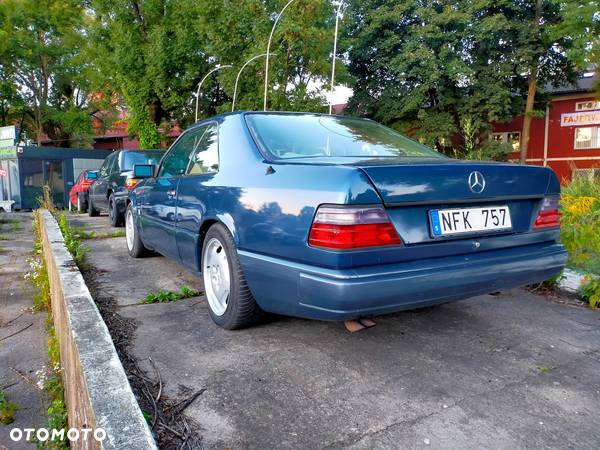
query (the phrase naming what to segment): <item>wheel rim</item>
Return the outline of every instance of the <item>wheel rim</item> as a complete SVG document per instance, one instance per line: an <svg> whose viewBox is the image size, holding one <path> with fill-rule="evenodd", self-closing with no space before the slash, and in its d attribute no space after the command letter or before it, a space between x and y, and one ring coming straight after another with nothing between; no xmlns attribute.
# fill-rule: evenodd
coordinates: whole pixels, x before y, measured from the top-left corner
<svg viewBox="0 0 600 450"><path fill-rule="evenodd" d="M135 233L135 228L133 216L131 209L128 209L126 216L126 238L128 249L131 251L133 248Z"/></svg>
<svg viewBox="0 0 600 450"><path fill-rule="evenodd" d="M225 248L217 238L211 238L205 248L203 258L203 277L205 290L207 299L212 312L218 316L222 316L227 309L230 290L230 275L228 259L226 253Z"/></svg>

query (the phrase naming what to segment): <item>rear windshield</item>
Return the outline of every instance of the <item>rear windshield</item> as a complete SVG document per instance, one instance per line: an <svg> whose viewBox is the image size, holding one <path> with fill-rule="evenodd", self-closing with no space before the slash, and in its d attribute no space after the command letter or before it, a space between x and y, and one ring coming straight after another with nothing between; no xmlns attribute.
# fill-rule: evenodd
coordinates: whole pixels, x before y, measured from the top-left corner
<svg viewBox="0 0 600 450"><path fill-rule="evenodd" d="M320 157L410 157L443 158L441 154L389 128L370 120L354 118L312 115L262 114L247 114L246 120L254 136L262 147L277 159L286 159Z"/></svg>
<svg viewBox="0 0 600 450"><path fill-rule="evenodd" d="M165 152L147 151L142 151L138 152L124 152L121 165L121 171L132 171L135 164L151 164L158 165L158 164L164 153Z"/></svg>

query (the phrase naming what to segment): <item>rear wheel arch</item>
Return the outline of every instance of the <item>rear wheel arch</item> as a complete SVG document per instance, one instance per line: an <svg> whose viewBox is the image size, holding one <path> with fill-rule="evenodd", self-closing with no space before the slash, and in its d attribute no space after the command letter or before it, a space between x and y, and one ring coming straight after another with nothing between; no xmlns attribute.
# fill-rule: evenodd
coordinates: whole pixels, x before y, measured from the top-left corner
<svg viewBox="0 0 600 450"><path fill-rule="evenodd" d="M202 268L202 250L204 243L205 237L211 227L216 224L219 223L225 226L228 230L232 237L237 248L239 244L238 234L234 224L233 219L230 215L220 215L218 216L206 218L202 223L199 230L199 235L197 249L197 259L199 272Z"/></svg>

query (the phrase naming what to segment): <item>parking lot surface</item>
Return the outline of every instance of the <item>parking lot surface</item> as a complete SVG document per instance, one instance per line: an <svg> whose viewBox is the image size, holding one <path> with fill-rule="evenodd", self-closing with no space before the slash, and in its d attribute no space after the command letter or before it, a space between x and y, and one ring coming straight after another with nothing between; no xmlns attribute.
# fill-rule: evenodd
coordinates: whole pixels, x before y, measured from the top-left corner
<svg viewBox="0 0 600 450"><path fill-rule="evenodd" d="M141 365L152 372L147 361L150 356L162 375L166 395L176 395L183 389L207 389L185 412L201 425L205 448L445 448L600 448L598 413L600 409L600 313L520 289L498 295L487 295L431 308L378 317L376 327L353 335L340 324L279 317L259 327L237 331L222 330L211 322L203 296L164 304L139 304L145 295L160 288L175 290L186 285L202 290L201 280L160 255L135 261L128 256L124 237L86 240L91 250L88 260L94 269L95 282L119 304L118 313L137 322L132 348ZM73 214L71 223L109 229L106 217L94 218Z"/></svg>

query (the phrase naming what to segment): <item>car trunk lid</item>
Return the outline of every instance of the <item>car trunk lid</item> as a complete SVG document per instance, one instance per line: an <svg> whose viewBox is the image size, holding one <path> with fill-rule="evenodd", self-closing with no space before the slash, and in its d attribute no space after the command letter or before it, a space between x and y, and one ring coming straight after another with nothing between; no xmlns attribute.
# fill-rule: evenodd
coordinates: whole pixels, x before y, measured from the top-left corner
<svg viewBox="0 0 600 450"><path fill-rule="evenodd" d="M377 164L374 159L370 164L358 165L367 175L377 190L386 206L417 204L440 204L482 202L491 200L508 199L542 198L546 193L552 173L548 168L513 164L488 163L448 160L435 160L430 163L406 164Z"/></svg>
<svg viewBox="0 0 600 450"><path fill-rule="evenodd" d="M430 243L441 240L454 241L489 236L524 234L530 231L537 211L554 177L553 173L547 168L512 164L459 161L445 159L428 162L392 164L388 161L380 164L376 161L358 165L367 175L381 197L391 220L405 245L412 245ZM431 219L431 212L437 210L489 207L509 207L511 223L510 229L485 231L449 236L435 236Z"/></svg>

